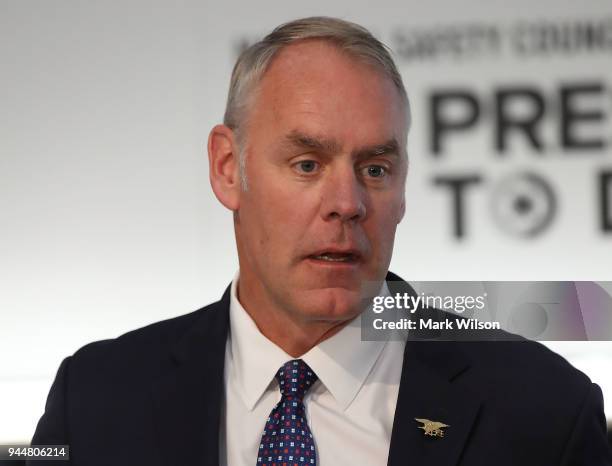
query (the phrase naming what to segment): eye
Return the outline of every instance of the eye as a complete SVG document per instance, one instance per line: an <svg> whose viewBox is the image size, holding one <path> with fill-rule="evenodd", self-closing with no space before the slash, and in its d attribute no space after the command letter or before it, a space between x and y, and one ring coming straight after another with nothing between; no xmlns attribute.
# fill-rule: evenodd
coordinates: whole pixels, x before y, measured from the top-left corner
<svg viewBox="0 0 612 466"><path fill-rule="evenodd" d="M310 173L314 172L317 168L318 166L318 162L311 160L305 160L298 162L294 165L297 167L297 170L303 173Z"/></svg>
<svg viewBox="0 0 612 466"><path fill-rule="evenodd" d="M387 171L386 167L379 165L367 165L363 170L364 175L371 178L380 178L384 177L387 173Z"/></svg>

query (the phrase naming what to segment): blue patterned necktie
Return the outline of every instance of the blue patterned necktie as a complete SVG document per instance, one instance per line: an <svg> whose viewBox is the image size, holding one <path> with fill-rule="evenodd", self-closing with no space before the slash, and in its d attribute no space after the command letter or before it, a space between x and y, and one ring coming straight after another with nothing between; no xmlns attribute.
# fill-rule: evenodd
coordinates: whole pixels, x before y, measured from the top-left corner
<svg viewBox="0 0 612 466"><path fill-rule="evenodd" d="M316 465L316 453L314 440L307 423L303 401L303 397L316 381L317 377L310 367L300 359L287 361L279 370L276 375L282 397L270 414L266 422L258 452L257 466L311 466Z"/></svg>

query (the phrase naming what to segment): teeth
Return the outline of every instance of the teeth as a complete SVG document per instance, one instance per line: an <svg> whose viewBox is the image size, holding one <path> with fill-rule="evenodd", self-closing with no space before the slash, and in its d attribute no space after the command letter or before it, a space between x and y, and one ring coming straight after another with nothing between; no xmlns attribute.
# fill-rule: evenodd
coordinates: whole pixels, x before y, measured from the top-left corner
<svg viewBox="0 0 612 466"><path fill-rule="evenodd" d="M353 259L353 255L349 254L321 254L313 257L318 260L322 260L334 262L345 262L349 261Z"/></svg>

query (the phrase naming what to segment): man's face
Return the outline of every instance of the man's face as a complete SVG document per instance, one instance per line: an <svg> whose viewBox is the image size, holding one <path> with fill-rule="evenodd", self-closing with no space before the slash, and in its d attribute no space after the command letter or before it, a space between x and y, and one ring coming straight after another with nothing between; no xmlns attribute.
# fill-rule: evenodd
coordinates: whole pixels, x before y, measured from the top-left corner
<svg viewBox="0 0 612 466"><path fill-rule="evenodd" d="M348 56L332 45L323 41L302 41L281 50L263 77L249 113L245 137L246 174L248 190L241 192L236 217L236 228L242 285L261 302L267 302L299 321L347 321L363 311L360 296L364 282L383 282L390 262L396 228L404 213L404 184L407 167L405 151L406 129L405 105L391 80L372 67Z"/></svg>

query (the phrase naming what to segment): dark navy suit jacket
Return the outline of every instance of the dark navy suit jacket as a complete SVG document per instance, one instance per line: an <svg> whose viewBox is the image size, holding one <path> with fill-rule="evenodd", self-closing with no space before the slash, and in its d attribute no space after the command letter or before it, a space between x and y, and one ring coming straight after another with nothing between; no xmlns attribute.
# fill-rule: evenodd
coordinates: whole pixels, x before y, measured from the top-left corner
<svg viewBox="0 0 612 466"><path fill-rule="evenodd" d="M601 389L559 356L537 343L528 341L417 341L407 341L388 461L389 466L479 466L504 465L529 466L612 465L607 439ZM45 412L38 425L31 444L69 444L72 465L214 466L219 462L219 429L222 413L224 385L224 354L229 325L229 287L219 301L190 314L153 324L115 339L89 344L62 362L48 397ZM449 425L443 438L426 436L415 418L440 420ZM396 275L388 274L391 292L414 291ZM32 465L43 466L46 462L36 461Z"/></svg>

